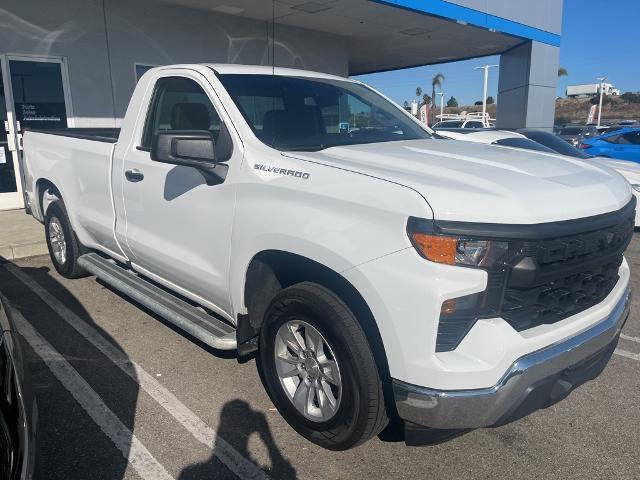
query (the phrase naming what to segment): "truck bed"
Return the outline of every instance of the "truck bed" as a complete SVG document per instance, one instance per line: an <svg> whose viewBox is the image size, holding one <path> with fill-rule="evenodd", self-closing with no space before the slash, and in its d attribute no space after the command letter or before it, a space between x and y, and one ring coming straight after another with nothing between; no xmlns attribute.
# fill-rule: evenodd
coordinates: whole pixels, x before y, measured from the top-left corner
<svg viewBox="0 0 640 480"><path fill-rule="evenodd" d="M29 130L34 132L39 133L69 137L84 139L109 143L116 143L120 134L120 128L65 128L63 129L37 129Z"/></svg>
<svg viewBox="0 0 640 480"><path fill-rule="evenodd" d="M57 187L66 202L75 206L68 213L76 234L83 244L90 247L101 245L117 252L117 243L114 238L113 227L115 222L111 197L111 179L112 157L119 135L119 129L97 128L73 128L54 130L28 130L23 134L24 153L23 160L25 191L29 204L36 207L34 214L41 221L45 217L38 207L42 193L37 187L36 179L45 179Z"/></svg>

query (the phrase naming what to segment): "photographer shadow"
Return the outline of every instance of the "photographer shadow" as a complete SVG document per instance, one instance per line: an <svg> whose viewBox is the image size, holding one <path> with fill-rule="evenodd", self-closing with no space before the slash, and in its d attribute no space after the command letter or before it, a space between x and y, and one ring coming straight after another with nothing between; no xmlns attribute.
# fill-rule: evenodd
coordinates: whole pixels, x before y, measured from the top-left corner
<svg viewBox="0 0 640 480"><path fill-rule="evenodd" d="M252 408L248 402L240 399L236 399L226 403L221 410L218 426L218 435L212 455L207 461L186 467L181 473L177 480L192 480L211 477L220 464L218 459L227 456L228 447L226 443L230 444L242 457L257 465L260 464L252 457L249 447L250 436L256 434L266 447L270 461L270 467L261 467L268 476L283 480L290 480L298 478L296 471L289 461L283 456L274 439L266 417L263 413ZM224 447L220 442L225 442Z"/></svg>

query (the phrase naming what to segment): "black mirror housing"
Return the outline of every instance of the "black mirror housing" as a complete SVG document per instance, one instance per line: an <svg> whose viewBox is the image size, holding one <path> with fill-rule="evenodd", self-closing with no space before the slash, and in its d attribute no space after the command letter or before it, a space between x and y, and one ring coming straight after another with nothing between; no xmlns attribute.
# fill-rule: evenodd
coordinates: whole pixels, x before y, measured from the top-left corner
<svg viewBox="0 0 640 480"><path fill-rule="evenodd" d="M151 159L158 162L178 165L189 166L201 169L209 169L214 167L217 162L215 151L216 151L214 138L211 132L205 130L183 131L184 130L176 131L168 130L159 133L155 136L150 155Z"/></svg>

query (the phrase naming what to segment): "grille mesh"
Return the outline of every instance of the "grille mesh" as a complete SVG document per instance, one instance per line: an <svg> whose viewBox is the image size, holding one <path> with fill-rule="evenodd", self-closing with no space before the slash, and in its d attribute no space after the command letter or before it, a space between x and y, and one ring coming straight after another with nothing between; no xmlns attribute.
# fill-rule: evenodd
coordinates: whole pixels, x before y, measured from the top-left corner
<svg viewBox="0 0 640 480"><path fill-rule="evenodd" d="M612 290L618 279L618 271L623 259L623 253L629 242L633 233L633 219L627 219L621 223L592 232L537 242L525 242L521 251L523 255L512 269L504 293L501 316L518 331L544 324L553 323L590 308L603 300ZM518 271L521 264L530 266L526 272Z"/></svg>

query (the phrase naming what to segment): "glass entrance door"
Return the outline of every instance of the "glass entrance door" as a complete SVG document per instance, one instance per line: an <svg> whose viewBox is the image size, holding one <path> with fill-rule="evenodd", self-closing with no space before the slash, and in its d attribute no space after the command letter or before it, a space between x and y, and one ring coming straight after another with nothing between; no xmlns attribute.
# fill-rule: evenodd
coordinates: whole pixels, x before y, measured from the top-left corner
<svg viewBox="0 0 640 480"><path fill-rule="evenodd" d="M54 129L65 128L69 126L70 109L66 68L63 59L7 56L1 60L4 71L2 89L5 94L0 106L0 117L3 117L4 133L0 138L4 151L5 162L0 164L0 209L22 208L23 204L20 165L22 148L21 139L24 129ZM0 154L1 163L3 158Z"/></svg>
<svg viewBox="0 0 640 480"><path fill-rule="evenodd" d="M13 126L13 120L9 119L7 107L9 103L7 84L5 86L6 72L6 62L0 62L0 210L18 208L22 207L22 199L19 190L20 183L18 171L13 152L16 150L16 145Z"/></svg>

